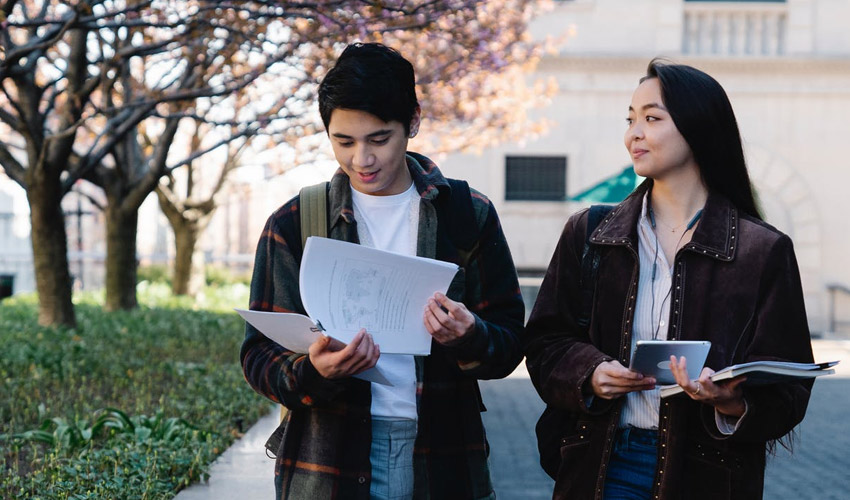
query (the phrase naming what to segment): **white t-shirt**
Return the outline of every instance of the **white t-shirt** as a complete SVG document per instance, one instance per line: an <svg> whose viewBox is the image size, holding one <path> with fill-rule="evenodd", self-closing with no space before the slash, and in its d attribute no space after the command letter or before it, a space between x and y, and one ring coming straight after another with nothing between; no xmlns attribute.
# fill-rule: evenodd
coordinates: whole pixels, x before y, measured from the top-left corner
<svg viewBox="0 0 850 500"><path fill-rule="evenodd" d="M360 243L365 246L407 255L415 255L417 246L420 197L412 182L410 187L404 192L396 195L382 196L367 195L352 188L353 207ZM372 396L371 413L374 418L397 419L417 419L415 362L413 355L386 354L382 353L377 364L392 383L393 387L372 383L371 388Z"/></svg>

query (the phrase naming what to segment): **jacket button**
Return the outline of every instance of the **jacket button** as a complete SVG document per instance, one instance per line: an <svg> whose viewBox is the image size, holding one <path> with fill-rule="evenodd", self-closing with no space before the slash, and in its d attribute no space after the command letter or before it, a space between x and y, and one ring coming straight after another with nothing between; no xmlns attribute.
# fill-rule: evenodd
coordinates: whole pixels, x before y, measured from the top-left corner
<svg viewBox="0 0 850 500"><path fill-rule="evenodd" d="M366 478L364 476L360 476L358 479L358 483L360 484L364 484L366 482Z"/></svg>

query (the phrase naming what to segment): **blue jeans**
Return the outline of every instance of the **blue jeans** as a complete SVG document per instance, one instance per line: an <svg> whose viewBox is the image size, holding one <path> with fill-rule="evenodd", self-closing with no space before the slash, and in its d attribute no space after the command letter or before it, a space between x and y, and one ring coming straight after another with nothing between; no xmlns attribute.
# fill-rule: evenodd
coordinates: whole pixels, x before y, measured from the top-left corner
<svg viewBox="0 0 850 500"><path fill-rule="evenodd" d="M370 495L372 499L387 500L406 500L412 498L413 494L414 475L413 466L413 452L417 429L417 421L408 419L376 419L372 418L372 438L370 456L372 476L370 486Z"/></svg>
<svg viewBox="0 0 850 500"><path fill-rule="evenodd" d="M642 429L631 427L618 430L615 445L608 466L608 470L604 486L604 500L647 500L651 497L657 462L657 430Z"/></svg>

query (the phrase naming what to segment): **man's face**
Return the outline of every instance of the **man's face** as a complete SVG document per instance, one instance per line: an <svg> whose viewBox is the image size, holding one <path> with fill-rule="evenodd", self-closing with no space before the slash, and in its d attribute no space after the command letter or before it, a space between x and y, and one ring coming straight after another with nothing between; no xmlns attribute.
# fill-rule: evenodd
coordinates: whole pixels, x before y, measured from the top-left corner
<svg viewBox="0 0 850 500"><path fill-rule="evenodd" d="M411 181L405 158L408 140L403 124L397 121L385 122L373 115L364 111L345 109L335 109L331 115L328 126L328 134L331 141L335 157L343 171L349 176L351 186L358 191L369 195L384 196L402 193L409 188ZM415 134L419 121L418 110L411 123L411 132Z"/></svg>

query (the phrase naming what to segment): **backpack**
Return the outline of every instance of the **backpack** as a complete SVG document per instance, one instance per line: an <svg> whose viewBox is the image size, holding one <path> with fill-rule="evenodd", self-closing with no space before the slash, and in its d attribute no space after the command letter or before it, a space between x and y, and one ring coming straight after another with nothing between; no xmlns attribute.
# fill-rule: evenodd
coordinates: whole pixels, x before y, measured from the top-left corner
<svg viewBox="0 0 850 500"><path fill-rule="evenodd" d="M448 242L438 242L438 248L441 243L453 245L460 258L461 267L465 268L477 252L480 230L476 218L470 188L466 181L451 179L446 179L451 187L451 196L441 198L435 206L439 221L446 224L445 234L448 238ZM301 189L299 196L299 211L301 226L301 236L302 250L305 246L309 236L328 237L327 196L330 182L322 182ZM267 453L276 454L282 437L284 426L280 425L265 445ZM282 424L289 410L281 404L280 411L280 421Z"/></svg>
<svg viewBox="0 0 850 500"><path fill-rule="evenodd" d="M581 308L576 323L586 332L589 327L591 317L596 284L601 255L597 247L590 245L590 238L599 224L611 211L615 207L608 205L592 205L589 211L585 242L582 250L580 288L580 300ZM575 425L576 416L565 410L547 405L536 425L535 430L537 436L541 467L551 478L555 479L561 462L560 450L565 429Z"/></svg>

